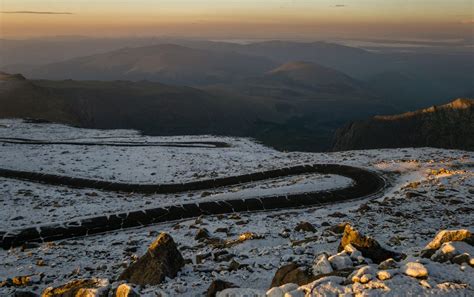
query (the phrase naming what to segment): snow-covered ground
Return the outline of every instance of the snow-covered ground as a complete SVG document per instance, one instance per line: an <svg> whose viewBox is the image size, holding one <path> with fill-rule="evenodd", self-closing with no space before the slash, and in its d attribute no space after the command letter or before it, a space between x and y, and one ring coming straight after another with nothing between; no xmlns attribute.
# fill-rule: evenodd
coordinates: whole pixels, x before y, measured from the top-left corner
<svg viewBox="0 0 474 297"><path fill-rule="evenodd" d="M385 246L413 257L429 242L440 229L461 228L474 229L474 154L470 152L427 148L374 150L331 153L283 153L263 146L249 139L207 136L143 137L136 132L123 130L103 131L71 128L62 125L26 124L16 120L0 120L0 137L28 138L42 140L61 140L68 139L101 141L100 137L109 137L121 141L224 141L232 146L225 148L122 147L0 144L0 168L5 168L108 180L147 183L168 183L220 177L301 164L332 163L352 165L377 170L392 184L382 196L369 199L309 208L206 217L44 244L26 249L0 250L0 280L32 274L33 284L23 289L39 292L47 286L64 283L74 278L97 277L114 280L128 263L143 253L160 231L168 232L178 245L184 257L193 260L193 264L187 264L177 278L167 280L159 286L142 288L141 294L153 296L161 290L171 296L201 296L214 278L223 279L248 288L267 289L277 268L291 261L310 264L320 252L335 253L341 236L328 231L326 226L348 221L363 233L372 236ZM209 199L228 199L285 192L290 193L312 189L329 189L347 186L352 181L338 176L325 176L312 174L278 179L215 190L210 193L198 192L169 195L148 195L124 194L49 186L16 180L0 179L0 230L100 214ZM197 228L206 228L214 236L223 239L232 239L247 231L263 235L263 239L250 240L226 249L230 256L224 261L214 260L212 256L197 265L195 256L217 251L210 246L194 239ZM432 272L430 282L461 282L469 286L461 292L468 296L474 294L474 269L468 266L461 270L458 264L427 264ZM393 281L388 284L390 291L374 288L364 290L368 293L404 295L411 285L414 295L434 293L417 283L406 284ZM316 232L298 232L293 229L300 221L308 221L316 227ZM0 296L10 296L15 287L2 287ZM241 264L238 270L229 269L230 258ZM456 290L445 290L451 296L456 296ZM215 232L226 227L228 232ZM307 239L303 244L297 241Z"/></svg>

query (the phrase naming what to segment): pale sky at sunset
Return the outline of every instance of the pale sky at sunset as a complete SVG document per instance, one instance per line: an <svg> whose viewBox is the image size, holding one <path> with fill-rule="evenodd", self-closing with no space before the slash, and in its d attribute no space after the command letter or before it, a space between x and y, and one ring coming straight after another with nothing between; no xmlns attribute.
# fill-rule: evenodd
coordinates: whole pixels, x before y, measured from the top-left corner
<svg viewBox="0 0 474 297"><path fill-rule="evenodd" d="M436 36L442 38L472 36L474 0L347 0L343 1L325 0L139 0L56 0L52 1L34 0L0 0L0 34L4 37L22 37L60 35L120 36L135 35L174 35L181 36L235 38L290 37L300 38L323 37L378 37L391 36L420 38Z"/></svg>

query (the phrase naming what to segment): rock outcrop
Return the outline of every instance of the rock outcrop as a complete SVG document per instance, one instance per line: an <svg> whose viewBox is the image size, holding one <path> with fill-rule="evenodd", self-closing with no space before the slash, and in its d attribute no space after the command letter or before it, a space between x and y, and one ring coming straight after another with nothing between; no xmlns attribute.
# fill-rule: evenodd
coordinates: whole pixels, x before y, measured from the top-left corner
<svg viewBox="0 0 474 297"><path fill-rule="evenodd" d="M404 256L399 253L385 249L374 239L363 235L358 231L350 226L351 225L346 225L344 231L343 236L338 249L339 252L343 251L345 247L350 244L351 245L361 252L363 256L370 259L376 263L379 263L390 258L396 259L400 259Z"/></svg>
<svg viewBox="0 0 474 297"><path fill-rule="evenodd" d="M150 246L145 254L134 263L133 263L120 275L119 279L138 285L155 285L161 283L165 277L173 278L184 265L184 259L178 250L174 241L171 236L165 233L161 233L155 241Z"/></svg>

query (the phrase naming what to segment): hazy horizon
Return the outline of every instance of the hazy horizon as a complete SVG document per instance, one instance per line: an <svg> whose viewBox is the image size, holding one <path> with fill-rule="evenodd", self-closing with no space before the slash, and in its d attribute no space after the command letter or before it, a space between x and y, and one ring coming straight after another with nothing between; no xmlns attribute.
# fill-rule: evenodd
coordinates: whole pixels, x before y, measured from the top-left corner
<svg viewBox="0 0 474 297"><path fill-rule="evenodd" d="M174 37L212 39L285 39L300 40L338 38L423 39L471 39L473 32L473 3L468 0L417 2L402 0L387 1L383 2L370 0L335 1L325 0L315 2L298 0L288 1L271 0L264 3L252 1L231 1L203 0L193 1L179 0L171 1L167 0L157 1L146 0L132 1L119 1L101 0L93 2L83 0L38 2L30 0L4 0L0 7L1 28L0 33L2 38L24 38L72 35L95 37L162 36Z"/></svg>

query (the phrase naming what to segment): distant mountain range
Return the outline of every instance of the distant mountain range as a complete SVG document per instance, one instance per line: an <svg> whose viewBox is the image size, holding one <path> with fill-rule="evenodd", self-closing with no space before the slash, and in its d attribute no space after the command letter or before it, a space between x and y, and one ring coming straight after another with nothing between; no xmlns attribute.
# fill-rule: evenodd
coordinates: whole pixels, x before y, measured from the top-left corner
<svg viewBox="0 0 474 297"><path fill-rule="evenodd" d="M244 79L251 86L251 79L259 79L273 69L293 61L303 61L332 69L345 74L363 84L366 93L375 94L400 112L433 104L440 104L453 98L474 96L474 52L468 52L428 50L420 51L416 48L399 52L387 51L372 51L323 41L313 42L270 41L241 44L225 42L163 38L136 38L108 39L71 37L63 38L20 40L1 40L0 55L0 69L10 73L21 73L30 78L38 79L113 80L148 80L161 83L203 87L218 84L236 85Z"/></svg>
<svg viewBox="0 0 474 297"><path fill-rule="evenodd" d="M143 81L136 82L124 81L29 80L20 75L12 75L4 73L0 76L0 117L36 118L92 128L133 128L154 135L199 134L213 134L255 137L269 145L282 149L295 150L325 150L329 148L334 131L344 123L362 116L368 116L394 110L366 94L369 99L357 90L346 90L357 82L338 72L314 65L306 65L315 76L314 70L321 69L325 73L333 75L333 82L327 80L332 76L324 76L320 83L312 79L306 86L306 78L293 74L294 70L299 74L299 69L289 69L287 65L261 75L262 81L278 82L273 93L268 92L270 86L253 82L255 90L250 95L243 91L251 86L244 81L236 86L226 85L208 87L200 89L182 86L173 86L155 82Z"/></svg>
<svg viewBox="0 0 474 297"><path fill-rule="evenodd" d="M453 98L469 98L474 96L474 55L466 52L445 53L377 52L326 42L308 42L270 41L245 44L191 40L139 39L71 39L63 39L14 41L2 40L0 67L27 76L3 74L0 80L0 117L34 117L92 128L133 128L155 135L188 134L216 134L254 137L268 145L281 149L318 151L331 149L335 131L349 122L357 122L381 114L394 114L435 104L439 105ZM353 139L340 131L334 148L344 149L344 145L358 147L357 137ZM410 146L411 140L399 144Z"/></svg>
<svg viewBox="0 0 474 297"><path fill-rule="evenodd" d="M129 80L134 81L147 80L171 84L188 85L206 84L234 80L256 74L265 72L273 68L276 64L268 59L229 52L217 52L199 49L194 49L172 44L159 45L135 48L126 48L102 54L77 58L33 68L26 74L31 77L57 80L66 78L78 80Z"/></svg>
<svg viewBox="0 0 474 297"><path fill-rule="evenodd" d="M409 112L397 115L385 116L376 116L368 120L354 122L337 131L336 133L333 150L346 150L380 148L415 147L430 147L451 148L469 150L474 150L474 99L457 99L447 104L439 106L435 106L413 112Z"/></svg>

